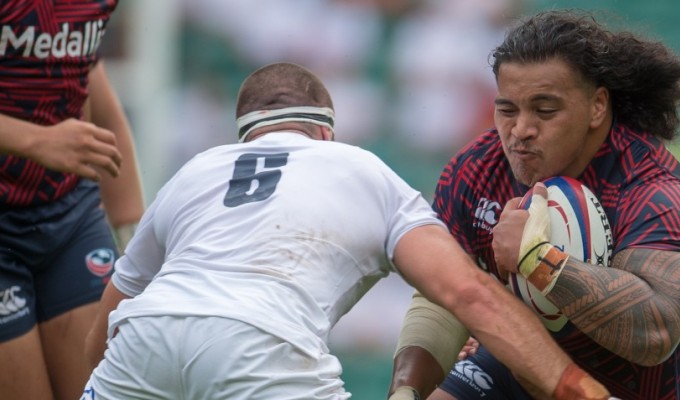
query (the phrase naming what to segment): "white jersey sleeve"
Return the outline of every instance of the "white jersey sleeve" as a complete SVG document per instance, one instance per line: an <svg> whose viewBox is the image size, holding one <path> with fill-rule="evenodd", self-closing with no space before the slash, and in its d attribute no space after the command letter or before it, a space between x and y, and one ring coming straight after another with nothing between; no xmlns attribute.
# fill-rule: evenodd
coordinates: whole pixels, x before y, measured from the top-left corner
<svg viewBox="0 0 680 400"><path fill-rule="evenodd" d="M436 224L445 228L445 225L436 216L429 204L427 204L420 193L416 191L394 172L385 165L384 172L386 181L389 182L391 195L389 197L392 201L389 206L390 210L388 213L388 229L389 235L386 244L386 253L391 263L396 245L399 239L407 232L416 227L423 225Z"/></svg>

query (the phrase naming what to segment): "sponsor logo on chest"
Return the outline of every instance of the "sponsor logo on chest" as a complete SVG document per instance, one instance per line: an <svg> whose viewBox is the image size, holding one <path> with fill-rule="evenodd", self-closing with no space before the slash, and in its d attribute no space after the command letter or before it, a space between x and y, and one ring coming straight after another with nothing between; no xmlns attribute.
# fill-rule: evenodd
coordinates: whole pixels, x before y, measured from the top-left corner
<svg viewBox="0 0 680 400"><path fill-rule="evenodd" d="M10 25L3 25L0 34L0 57L5 56L9 48L19 50L23 48L22 56L43 59L50 57L60 58L67 57L80 57L94 54L98 48L105 30L103 19L86 23L76 30L67 23L63 23L60 30L55 33L43 32L37 34L35 26L28 26L21 32L15 32Z"/></svg>

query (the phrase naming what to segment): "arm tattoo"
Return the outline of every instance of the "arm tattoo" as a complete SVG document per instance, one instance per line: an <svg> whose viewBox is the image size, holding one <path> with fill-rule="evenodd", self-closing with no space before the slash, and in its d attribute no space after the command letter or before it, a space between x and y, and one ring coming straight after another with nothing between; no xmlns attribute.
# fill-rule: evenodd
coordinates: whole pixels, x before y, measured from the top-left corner
<svg viewBox="0 0 680 400"><path fill-rule="evenodd" d="M552 291L547 296L579 329L605 348L633 362L643 365L656 365L671 355L680 341L680 252L645 249L625 249L616 254L609 268L591 265L570 258Z"/></svg>

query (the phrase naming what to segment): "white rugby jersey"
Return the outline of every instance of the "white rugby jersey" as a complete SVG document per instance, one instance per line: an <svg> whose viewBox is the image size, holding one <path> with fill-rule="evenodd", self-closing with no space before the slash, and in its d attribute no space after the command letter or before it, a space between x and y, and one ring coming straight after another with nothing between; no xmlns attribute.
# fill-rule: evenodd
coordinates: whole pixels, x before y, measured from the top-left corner
<svg viewBox="0 0 680 400"><path fill-rule="evenodd" d="M123 256L116 262L113 284L122 292L134 298L122 302L110 315L109 332L123 319L142 316L219 316L241 320L292 343L309 354L327 351L326 344L330 329L378 280L394 270L391 259L395 245L404 233L415 227L427 224L441 224L424 198L399 177L375 155L357 147L335 142L313 140L293 132L275 132L246 143L216 147L194 157L161 189L153 203L149 206Z"/></svg>

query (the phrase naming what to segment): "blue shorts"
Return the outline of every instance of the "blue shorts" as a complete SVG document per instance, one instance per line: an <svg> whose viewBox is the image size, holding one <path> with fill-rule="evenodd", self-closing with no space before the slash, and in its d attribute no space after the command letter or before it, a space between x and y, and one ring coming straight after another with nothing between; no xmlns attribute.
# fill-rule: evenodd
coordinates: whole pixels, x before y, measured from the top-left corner
<svg viewBox="0 0 680 400"><path fill-rule="evenodd" d="M458 361L440 386L441 389L461 400L483 399L488 400L531 400L531 396L526 392L516 380L510 370L494 357L487 349L480 345L475 355L469 356L462 361Z"/></svg>
<svg viewBox="0 0 680 400"><path fill-rule="evenodd" d="M55 203L25 208L0 208L0 343L25 334L37 323L45 321L75 308L98 300L113 271L113 263L118 256L117 249L103 210L98 186L92 182L83 180L76 188Z"/></svg>

